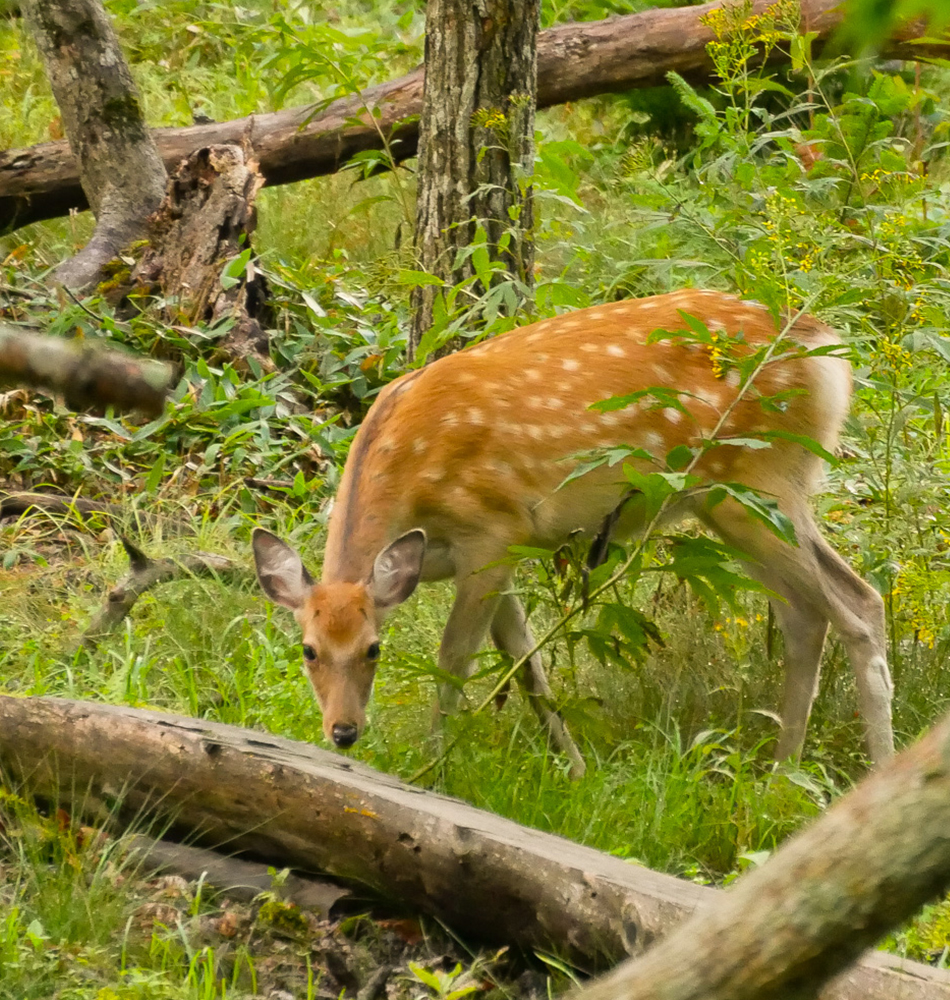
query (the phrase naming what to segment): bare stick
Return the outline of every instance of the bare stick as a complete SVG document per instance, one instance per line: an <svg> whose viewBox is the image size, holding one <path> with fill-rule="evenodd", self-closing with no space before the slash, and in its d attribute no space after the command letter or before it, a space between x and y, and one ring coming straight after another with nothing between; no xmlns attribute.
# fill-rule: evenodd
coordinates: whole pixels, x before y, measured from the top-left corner
<svg viewBox="0 0 950 1000"><path fill-rule="evenodd" d="M205 553L188 554L174 559L153 560L123 536L122 542L130 558L131 566L130 572L108 593L105 603L89 625L81 642L81 648L92 650L101 638L115 629L129 613L139 596L158 585L184 575L211 575L239 573L244 571L226 557Z"/></svg>

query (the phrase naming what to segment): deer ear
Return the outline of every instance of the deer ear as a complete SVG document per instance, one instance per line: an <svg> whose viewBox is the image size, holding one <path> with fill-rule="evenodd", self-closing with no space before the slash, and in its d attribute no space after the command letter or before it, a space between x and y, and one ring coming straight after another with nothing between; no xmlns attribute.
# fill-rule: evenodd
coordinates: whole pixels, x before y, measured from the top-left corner
<svg viewBox="0 0 950 1000"><path fill-rule="evenodd" d="M426 543L426 533L421 529L413 529L398 538L378 554L370 577L366 585L378 609L388 609L407 599L417 586L421 572Z"/></svg>
<svg viewBox="0 0 950 1000"><path fill-rule="evenodd" d="M252 541L258 579L263 590L271 600L294 611L301 607L314 585L313 579L296 551L270 532L258 528L253 531Z"/></svg>

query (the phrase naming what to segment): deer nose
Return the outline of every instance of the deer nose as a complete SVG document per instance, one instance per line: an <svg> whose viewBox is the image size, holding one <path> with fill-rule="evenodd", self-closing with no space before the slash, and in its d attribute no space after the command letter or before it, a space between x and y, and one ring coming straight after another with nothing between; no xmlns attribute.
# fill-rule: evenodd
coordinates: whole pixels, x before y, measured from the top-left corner
<svg viewBox="0 0 950 1000"><path fill-rule="evenodd" d="M332 739L334 744L338 747L344 749L351 747L356 741L358 737L358 730L355 725L347 723L339 723L332 726Z"/></svg>

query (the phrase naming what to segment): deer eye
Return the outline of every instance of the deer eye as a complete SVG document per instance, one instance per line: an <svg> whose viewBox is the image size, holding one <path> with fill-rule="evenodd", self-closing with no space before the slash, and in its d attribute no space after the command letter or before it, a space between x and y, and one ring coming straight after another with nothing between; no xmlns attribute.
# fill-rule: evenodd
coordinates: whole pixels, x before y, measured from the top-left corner
<svg viewBox="0 0 950 1000"><path fill-rule="evenodd" d="M366 655L368 659L374 661L378 659L380 655L380 643L376 640L368 647Z"/></svg>
<svg viewBox="0 0 950 1000"><path fill-rule="evenodd" d="M313 647L306 643L302 648L304 659L311 662L316 660L316 653Z"/></svg>

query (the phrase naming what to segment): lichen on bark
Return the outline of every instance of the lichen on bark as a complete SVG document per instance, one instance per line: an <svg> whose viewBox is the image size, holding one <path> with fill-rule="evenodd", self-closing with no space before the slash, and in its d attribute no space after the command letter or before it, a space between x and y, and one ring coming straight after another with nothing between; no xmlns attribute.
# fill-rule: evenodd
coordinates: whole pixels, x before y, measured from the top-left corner
<svg viewBox="0 0 950 1000"><path fill-rule="evenodd" d="M138 94L111 23L100 0L24 0L23 13L43 57L70 146L79 165L82 187L97 221L96 233L84 249L55 269L54 278L70 287L85 287L99 280L104 264L127 244L144 233L145 221L161 202L165 184L165 169L143 117Z"/></svg>

